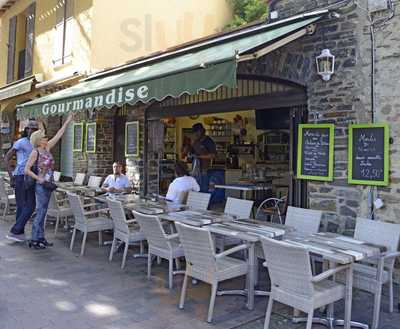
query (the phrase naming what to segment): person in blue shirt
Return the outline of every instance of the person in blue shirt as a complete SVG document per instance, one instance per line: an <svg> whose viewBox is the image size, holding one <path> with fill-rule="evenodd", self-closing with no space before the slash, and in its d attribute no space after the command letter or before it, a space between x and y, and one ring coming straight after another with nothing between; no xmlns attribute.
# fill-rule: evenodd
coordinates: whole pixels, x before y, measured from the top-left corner
<svg viewBox="0 0 400 329"><path fill-rule="evenodd" d="M192 130L195 138L191 146L191 151L193 159L192 168L192 176L194 176L200 186L200 192L209 192L209 181L208 170L211 166L212 162L216 155L216 146L214 142L210 137L205 134L206 131L201 123L197 123L192 126Z"/></svg>
<svg viewBox="0 0 400 329"><path fill-rule="evenodd" d="M10 178L10 184L15 189L16 205L16 224L11 228L10 232L6 237L11 240L19 242L25 241L25 234L24 230L27 222L32 215L35 209L35 191L34 187L30 189L25 189L24 182L24 169L33 147L30 142L30 138L31 134L39 129L38 122L30 120L27 126L24 130L21 138L16 141L11 149L7 153L5 156L5 161ZM16 156L17 162L14 170L12 170L12 160L15 154Z"/></svg>
<svg viewBox="0 0 400 329"><path fill-rule="evenodd" d="M122 174L122 170L123 168L122 164L118 162L114 162L113 165L113 174L107 176L105 180L102 185L102 190L103 192L114 193L127 193L131 192L132 188L131 184L126 176Z"/></svg>

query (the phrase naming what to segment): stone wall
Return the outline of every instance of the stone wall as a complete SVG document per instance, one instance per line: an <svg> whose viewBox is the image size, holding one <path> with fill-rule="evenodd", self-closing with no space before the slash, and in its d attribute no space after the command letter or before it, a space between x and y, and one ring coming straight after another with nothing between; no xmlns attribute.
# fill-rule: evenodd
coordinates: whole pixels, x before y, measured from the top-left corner
<svg viewBox="0 0 400 329"><path fill-rule="evenodd" d="M240 63L239 71L245 73L263 74L288 80L306 86L308 97L309 123L334 123L336 127L335 134L335 166L334 181L330 183L308 182L310 208L324 210L324 224L326 229L351 234L357 216L370 216L368 197L371 189L365 186L347 184L347 162L348 124L353 123L371 123L370 81L371 65L371 45L367 27L368 21L364 10L353 6L348 6L337 11L342 15L338 18L328 18L317 24L317 32L313 35L304 37L252 63ZM400 127L394 123L400 119L400 102L395 90L400 77L399 62L400 50L400 39L395 32L399 30L400 18L397 16L387 24L385 29L376 33L377 43L376 87L377 105L374 115L377 122L391 122L391 132L394 142L390 149L391 157L390 186L386 188L372 189L372 199L379 195L385 203L385 207L374 212L377 219L400 223L400 193L399 162L399 145L398 138ZM333 3L335 1L283 0L275 3L275 8L279 13L279 19L301 12L313 10ZM336 57L335 73L330 81L325 82L316 74L315 58L323 48L329 48ZM366 0L361 2L366 7Z"/></svg>

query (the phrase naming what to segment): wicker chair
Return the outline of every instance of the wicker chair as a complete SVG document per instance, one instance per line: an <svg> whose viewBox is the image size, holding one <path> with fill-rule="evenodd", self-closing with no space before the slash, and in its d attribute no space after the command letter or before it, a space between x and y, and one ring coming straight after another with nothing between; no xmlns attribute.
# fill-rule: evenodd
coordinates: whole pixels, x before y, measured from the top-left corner
<svg viewBox="0 0 400 329"><path fill-rule="evenodd" d="M307 323L307 329L311 329L314 310L323 306L328 305L345 298L345 285L327 279L340 271L347 270L349 266L340 266L326 271L316 276L312 275L309 253L307 249L289 244L284 242L266 238L262 238L262 244L266 260L265 264L268 268L271 281L271 291L265 319L264 329L268 329L274 300L300 310L308 314ZM346 322L350 320L351 315L346 306L345 315ZM348 276L350 271L346 271Z"/></svg>
<svg viewBox="0 0 400 329"><path fill-rule="evenodd" d="M254 202L254 201L239 199L228 197L225 206L224 213L229 215L233 215L239 219L249 219L250 217ZM216 244L217 250L222 251L226 245L231 245L240 244L242 240L235 238L219 235L217 235L215 240Z"/></svg>
<svg viewBox="0 0 400 329"><path fill-rule="evenodd" d="M53 177L55 182L59 182L61 177L61 172L57 171L54 171L53 173Z"/></svg>
<svg viewBox="0 0 400 329"><path fill-rule="evenodd" d="M206 193L191 191L189 191L186 204L190 209L197 210L207 210L208 208L211 195L210 193Z"/></svg>
<svg viewBox="0 0 400 329"><path fill-rule="evenodd" d="M178 258L184 256L184 252L181 246L178 237L178 233L168 235L166 234L163 226L157 216L147 215L135 211L131 211L139 224L140 228L148 242L148 278L150 279L151 275L152 257L153 255L169 261L169 289L172 289L173 285L173 275L184 273L180 271L173 271L173 261L176 260L177 270L179 270L179 262Z"/></svg>
<svg viewBox="0 0 400 329"><path fill-rule="evenodd" d="M4 179L5 178L0 177L0 208L3 208L3 211L2 216L3 220L6 219L6 216L9 212L11 208L15 208L16 204L15 194L8 194Z"/></svg>
<svg viewBox="0 0 400 329"><path fill-rule="evenodd" d="M188 277L203 281L212 285L211 295L207 319L207 323L212 321L212 319L218 284L219 282L248 274L248 266L247 262L227 256L238 251L248 249L247 245L243 244L216 255L213 241L211 234L207 229L190 226L179 223L175 223L185 252L186 262L186 270L181 293L179 308L183 310L188 282Z"/></svg>
<svg viewBox="0 0 400 329"><path fill-rule="evenodd" d="M84 182L86 175L83 173L77 173L74 180L73 184L76 185L81 186L85 183Z"/></svg>
<svg viewBox="0 0 400 329"><path fill-rule="evenodd" d="M295 228L297 232L302 233L308 235L317 233L319 230L322 217L322 211L316 210L293 207L289 206L286 214L285 225Z"/></svg>
<svg viewBox="0 0 400 329"><path fill-rule="evenodd" d="M353 281L353 287L374 294L374 305L372 329L378 328L381 302L382 288L383 284L389 284L389 311L393 313L393 277L395 258L399 256L398 247L400 240L400 224L395 224L387 223L361 218L357 218L354 238L369 243L386 247L387 251L383 256L380 263L377 259L368 259L360 263L354 264ZM338 276L338 280L343 281L343 276Z"/></svg>
<svg viewBox="0 0 400 329"><path fill-rule="evenodd" d="M56 192L52 192L49 203L48 210L46 216L46 222L48 217L52 217L56 219L54 235L57 236L58 229L59 225L61 219L66 219L73 216L72 210L68 203L67 204L68 199L57 200L56 196Z"/></svg>
<svg viewBox="0 0 400 329"><path fill-rule="evenodd" d="M133 220L126 221L125 211L122 206L121 202L112 200L107 197L107 202L111 217L113 221L114 225L114 235L109 257L109 261L112 261L113 256L116 245L118 240L124 242L125 246L122 260L121 269L125 267L126 258L128 250L129 245L135 243L140 242L141 254L143 254L143 241L145 241L145 236L140 230L138 226L134 227L130 226L130 224L133 224L137 221Z"/></svg>
<svg viewBox="0 0 400 329"><path fill-rule="evenodd" d="M102 177L98 176L90 176L88 182L87 186L91 188L99 188L102 180Z"/></svg>
<svg viewBox="0 0 400 329"><path fill-rule="evenodd" d="M99 245L102 246L102 231L107 230L112 230L114 226L112 220L104 215L107 209L100 209L88 211L84 211L84 208L78 195L71 193L67 193L68 198L75 220L73 232L70 245L70 250L73 250L74 242L77 230L81 231L84 234L80 252L81 257L84 253L87 236L88 233L93 232L99 232ZM95 218L91 216L96 215ZM91 205L84 205L87 206L93 206Z"/></svg>

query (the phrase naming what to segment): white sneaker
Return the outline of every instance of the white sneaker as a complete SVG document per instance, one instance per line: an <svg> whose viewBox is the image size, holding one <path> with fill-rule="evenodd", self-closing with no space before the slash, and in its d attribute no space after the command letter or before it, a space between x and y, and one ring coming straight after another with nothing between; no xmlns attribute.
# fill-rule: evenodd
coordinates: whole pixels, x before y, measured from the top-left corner
<svg viewBox="0 0 400 329"><path fill-rule="evenodd" d="M6 238L9 240L17 242L25 242L26 238L25 239L25 234L14 234L10 232L10 233L6 235Z"/></svg>

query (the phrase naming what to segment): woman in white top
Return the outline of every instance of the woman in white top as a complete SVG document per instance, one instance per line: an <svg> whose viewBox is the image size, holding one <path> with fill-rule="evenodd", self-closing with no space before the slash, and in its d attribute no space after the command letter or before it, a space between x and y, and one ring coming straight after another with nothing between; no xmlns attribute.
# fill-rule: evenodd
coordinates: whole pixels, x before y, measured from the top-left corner
<svg viewBox="0 0 400 329"><path fill-rule="evenodd" d="M200 187L196 180L193 177L189 176L187 167L185 163L178 161L175 166L175 171L177 176L174 180L169 186L167 194L165 199L175 202L182 203L187 195L188 191L193 191L200 192Z"/></svg>

